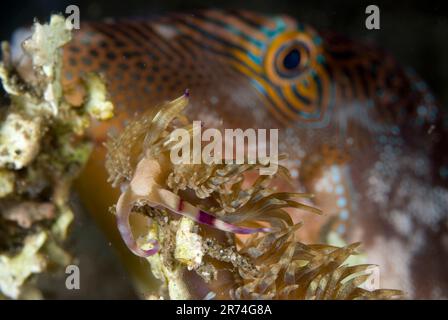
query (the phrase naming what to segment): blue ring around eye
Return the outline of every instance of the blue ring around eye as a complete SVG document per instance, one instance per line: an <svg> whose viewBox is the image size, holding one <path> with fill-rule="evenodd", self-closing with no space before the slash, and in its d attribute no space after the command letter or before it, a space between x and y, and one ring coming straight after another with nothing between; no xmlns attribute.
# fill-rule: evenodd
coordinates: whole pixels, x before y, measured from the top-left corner
<svg viewBox="0 0 448 320"><path fill-rule="evenodd" d="M301 57L300 55L300 51L297 49L293 49L285 56L283 60L283 64L286 69L291 70L296 69L300 64Z"/></svg>

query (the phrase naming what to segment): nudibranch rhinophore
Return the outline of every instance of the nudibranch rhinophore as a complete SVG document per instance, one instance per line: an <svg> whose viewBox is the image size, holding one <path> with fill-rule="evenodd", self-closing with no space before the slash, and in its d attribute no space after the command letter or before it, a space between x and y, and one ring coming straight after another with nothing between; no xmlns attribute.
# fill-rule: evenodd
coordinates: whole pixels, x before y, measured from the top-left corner
<svg viewBox="0 0 448 320"><path fill-rule="evenodd" d="M136 113L144 114L151 106L172 100L187 87L195 94L190 98L189 119L202 121L207 128L279 128L279 152L290 155L286 165L291 172L296 190L316 194L312 202L326 213L325 218L306 218L306 241L330 241L335 238L343 242L362 241L367 260L383 266L382 281L392 287L399 287L415 298L448 297L448 282L445 264L448 254L445 238L447 234L448 182L447 123L446 111L439 107L428 87L412 70L402 67L391 55L370 45L350 40L330 32L321 32L289 16L260 14L246 11L205 10L188 14L170 14L146 20L124 20L84 23L82 29L74 33L74 40L64 50L64 85L68 94L74 94L83 73L101 72L108 84L118 114L113 121L95 126L91 135L98 143L81 183L80 189L111 191L106 184L91 177L105 175L101 165L105 155L100 146L109 130L121 131ZM84 202L93 203L88 195Z"/></svg>

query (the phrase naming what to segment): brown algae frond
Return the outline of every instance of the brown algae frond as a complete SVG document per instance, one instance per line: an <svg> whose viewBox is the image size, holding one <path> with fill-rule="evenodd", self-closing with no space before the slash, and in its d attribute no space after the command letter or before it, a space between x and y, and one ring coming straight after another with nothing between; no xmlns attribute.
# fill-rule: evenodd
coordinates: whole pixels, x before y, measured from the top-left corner
<svg viewBox="0 0 448 320"><path fill-rule="evenodd" d="M296 200L311 198L309 194L277 192L270 187L272 180L281 177L289 179L289 171L280 165L278 172L272 175L258 175L254 182L243 188L246 173L254 171L267 164L173 164L170 160L170 153L178 142L172 139L170 133L177 128L184 128L192 135L192 126L181 113L188 104L188 96L184 95L143 114L129 124L120 136L109 139L106 145L108 150L106 162L110 182L116 187L120 187L122 192L116 206L117 224L124 241L135 254L146 257L155 276L164 282L157 295L174 299L198 297L188 288L192 278L185 277L186 270L193 270L200 278L209 294L218 298L253 299L369 299L394 298L400 296L400 292L395 290L367 290L360 287L366 280L369 265L348 266L344 263L360 244L353 244L342 248L326 245L306 245L296 240L296 232L302 224L294 224L286 208L297 208L320 214L318 209ZM132 231L139 228L128 223L131 212L139 213L151 219L151 223L136 241ZM206 226L211 226L223 232L214 231ZM234 236L244 232L246 236ZM195 222L205 225L201 228Z"/></svg>

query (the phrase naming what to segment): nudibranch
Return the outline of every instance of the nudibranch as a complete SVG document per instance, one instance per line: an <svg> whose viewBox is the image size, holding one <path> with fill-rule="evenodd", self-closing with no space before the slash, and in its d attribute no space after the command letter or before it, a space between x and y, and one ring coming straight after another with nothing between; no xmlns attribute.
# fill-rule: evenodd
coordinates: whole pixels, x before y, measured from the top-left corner
<svg viewBox="0 0 448 320"><path fill-rule="evenodd" d="M267 227L253 228L238 226L227 222L189 203L173 192L162 185L163 178L171 166L166 154L174 144L166 129L170 124L188 104L189 94L187 90L184 95L162 106L151 119L152 113L143 115L141 119L134 122L127 126L121 136L107 143L108 153L106 165L110 174L110 180L114 186L120 185L122 192L116 205L117 226L124 242L133 253L142 257L150 256L159 250L159 246L156 240L150 240L153 249L143 250L138 246L133 236L129 222L129 217L135 204L146 205L155 208L164 208L172 212L189 218L199 223L208 225L223 231L240 234L250 234L260 232L271 232L272 228ZM134 170L128 163L136 163ZM145 145L140 147L138 143Z"/></svg>
<svg viewBox="0 0 448 320"><path fill-rule="evenodd" d="M180 126L192 135L192 126L181 113L188 103L188 92L182 96L148 111L128 124L121 135L111 138L107 143L106 165L112 185L121 187L121 194L115 207L118 228L125 244L137 256L148 257L159 252L166 258L158 258L166 273L176 275L166 276L183 288L187 283L196 282L191 287L204 287L208 294L219 298L254 299L381 299L401 297L401 291L385 289L367 290L359 286L367 280L369 265L342 265L360 244L356 243L341 248L325 245L307 245L296 240L294 235L303 223L294 223L285 208L296 208L320 214L320 210L310 205L298 202L297 198L312 198L308 193L276 192L270 185L276 175L289 179L288 170L282 166L272 175L259 175L250 185L242 188L246 172L268 166L268 163L240 164L227 163L209 164L173 163L168 156L178 142L170 133ZM226 242L205 230L200 236L196 233L193 242L198 242L201 252L200 261L190 266L202 279L192 280L184 277L182 272L177 273L180 264L171 265L170 259L176 259L175 249L163 239L163 248L155 238L145 238L147 242L139 246L132 233L129 217L134 210L138 212L145 213L163 210L168 214L177 214L227 233L246 234L247 238L229 237ZM165 221L159 232L172 233L173 217ZM233 280L222 282L217 275L218 272L223 273L229 272ZM189 289L184 288L182 297L190 297ZM169 297L178 296L175 289L171 289ZM160 216L154 216L154 223L160 223ZM176 247L180 228L177 224L176 237ZM149 260L153 272L155 267L154 260ZM190 197L196 204L191 203L183 197ZM241 222L252 226L239 226Z"/></svg>

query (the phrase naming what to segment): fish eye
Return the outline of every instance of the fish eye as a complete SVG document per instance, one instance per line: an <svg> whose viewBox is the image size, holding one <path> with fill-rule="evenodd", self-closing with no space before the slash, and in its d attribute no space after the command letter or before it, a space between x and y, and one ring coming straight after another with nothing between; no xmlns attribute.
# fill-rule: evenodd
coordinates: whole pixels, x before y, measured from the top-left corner
<svg viewBox="0 0 448 320"><path fill-rule="evenodd" d="M293 40L293 41L288 42L278 48L274 60L274 70L277 76L285 80L294 80L306 71L308 67L309 58L310 54L309 50L303 42Z"/></svg>
<svg viewBox="0 0 448 320"><path fill-rule="evenodd" d="M294 48L287 53L283 59L283 66L288 70L293 70L297 68L300 64L301 56L300 52L298 49Z"/></svg>
<svg viewBox="0 0 448 320"><path fill-rule="evenodd" d="M315 57L321 52L322 48L316 45L313 40L314 34L310 33L296 32L292 31L280 35L273 39L268 48L264 57L264 70L269 80L278 85L289 85L296 82L299 78L306 77L310 69L312 69L315 62Z"/></svg>

